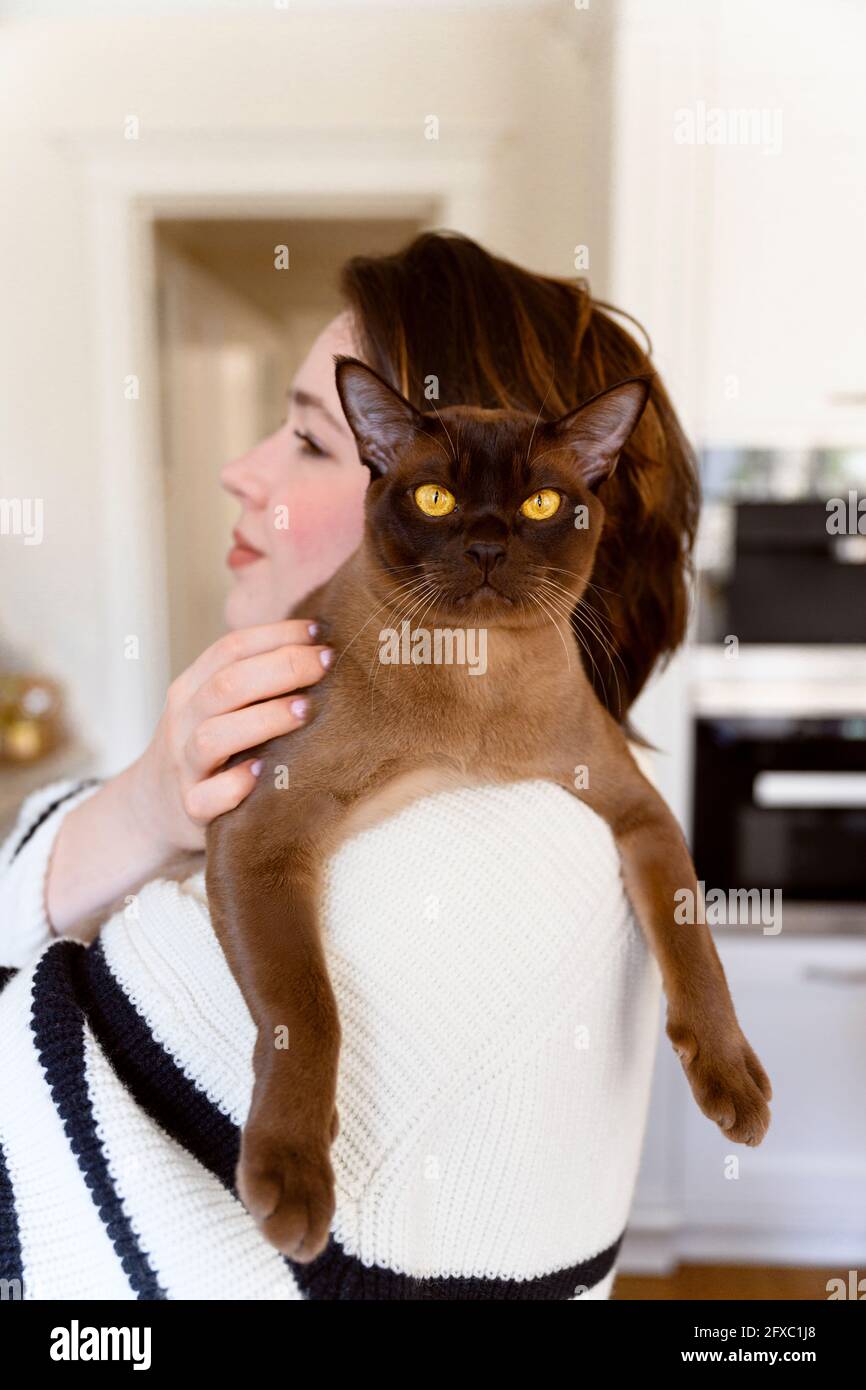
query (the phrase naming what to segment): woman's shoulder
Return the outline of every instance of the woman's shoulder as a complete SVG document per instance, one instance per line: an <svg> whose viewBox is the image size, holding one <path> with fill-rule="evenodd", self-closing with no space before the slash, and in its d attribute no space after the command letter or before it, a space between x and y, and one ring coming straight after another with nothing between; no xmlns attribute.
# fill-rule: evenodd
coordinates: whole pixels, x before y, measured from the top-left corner
<svg viewBox="0 0 866 1390"><path fill-rule="evenodd" d="M570 1152L579 1098L588 1094L580 1033L590 1033L599 1074L610 1084L619 1064L615 1036L627 1013L638 1011L650 985L645 949L624 892L616 846L606 823L567 790L541 780L468 787L428 795L344 844L328 865L323 906L324 937L344 1029L337 1105L348 1118L347 1132L363 1132L372 1142L359 1153L339 1141L334 1153L341 1182L355 1196L373 1181L400 1192L413 1190L410 1170L424 1166L420 1155L467 1142L476 1163L504 1166L498 1138L515 1124L546 1135L537 1145L543 1165L559 1166L562 1153ZM552 1115L561 1116L566 1139L552 1135Z"/></svg>
<svg viewBox="0 0 866 1390"><path fill-rule="evenodd" d="M486 1040L512 1034L519 1019L536 1028L540 1017L564 1007L633 942L635 931L622 883L615 844L605 823L574 796L551 783L535 781L507 785L466 787L426 796L343 844L327 865L322 905L324 943L343 1021L344 1054L376 1069L385 1055L420 1042L427 1029L432 1070L447 1066L450 1052L464 1059ZM100 948L112 977L157 1040L216 1102L240 1121L248 1099L253 1035L251 1021L210 926L203 873L180 883L157 880L145 886L103 929Z"/></svg>
<svg viewBox="0 0 866 1390"><path fill-rule="evenodd" d="M471 903L480 908L528 907L542 899L551 907L564 895L574 910L575 896L589 908L603 895L620 889L619 858L609 826L587 805L558 785L538 779L507 784L466 786L421 797L377 825L354 836L337 851L329 866L326 900L335 908L350 878L352 895L359 907L376 897L401 895L405 907L417 908L431 920L450 911L464 916Z"/></svg>
<svg viewBox="0 0 866 1390"><path fill-rule="evenodd" d="M593 811L561 787L541 781L467 787L427 796L344 844L328 864L323 910L327 947L346 969L376 977L376 989L418 994L454 991L459 979L469 994L494 996L499 990L505 1010L514 1006L515 991L542 974L555 981L560 963L594 955L631 931L631 917L622 882L618 854L609 828Z"/></svg>

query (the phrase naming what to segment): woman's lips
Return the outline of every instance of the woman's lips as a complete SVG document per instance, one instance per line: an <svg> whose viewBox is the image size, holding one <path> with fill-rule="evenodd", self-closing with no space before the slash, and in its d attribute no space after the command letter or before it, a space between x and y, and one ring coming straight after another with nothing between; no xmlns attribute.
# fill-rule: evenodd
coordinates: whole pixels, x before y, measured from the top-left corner
<svg viewBox="0 0 866 1390"><path fill-rule="evenodd" d="M254 548L242 537L238 531L233 531L233 538L235 543L229 552L227 559L228 566L233 569L243 568L261 558L263 553Z"/></svg>

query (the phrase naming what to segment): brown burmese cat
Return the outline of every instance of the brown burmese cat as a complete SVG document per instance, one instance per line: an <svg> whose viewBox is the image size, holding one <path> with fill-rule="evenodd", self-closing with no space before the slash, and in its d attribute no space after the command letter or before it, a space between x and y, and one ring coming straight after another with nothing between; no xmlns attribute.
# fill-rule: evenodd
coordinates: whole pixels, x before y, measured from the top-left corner
<svg viewBox="0 0 866 1390"><path fill-rule="evenodd" d="M720 961L706 925L674 925L675 893L697 889L695 870L674 817L633 761L623 730L596 699L568 625L568 614L549 598L566 589L568 609L576 605L588 583L605 512L597 493L643 412L651 385L643 378L624 381L551 424L518 412L459 407L423 415L366 366L352 358L337 358L337 387L362 460L371 469L363 544L332 578L297 609L324 622L338 657L327 684L309 690L315 716L301 729L262 746L264 769L249 799L210 826L207 837L207 886L214 928L257 1027L252 1103L241 1143L239 1193L270 1241L296 1260L309 1261L324 1248L335 1205L329 1149L337 1131L335 1099L340 1029L320 936L318 910L323 864L343 839L412 799L441 787L542 778L557 782L604 818L616 839L627 893L662 972L668 1002L667 1031L701 1108L732 1140L757 1145L768 1129L771 1088L763 1068L739 1027ZM398 628L416 612L428 629L481 629L487 633L486 672L455 664L395 664L380 672L380 628ZM289 1048L275 1047L276 1031L288 1027ZM288 768L287 789L279 790L278 768Z"/></svg>

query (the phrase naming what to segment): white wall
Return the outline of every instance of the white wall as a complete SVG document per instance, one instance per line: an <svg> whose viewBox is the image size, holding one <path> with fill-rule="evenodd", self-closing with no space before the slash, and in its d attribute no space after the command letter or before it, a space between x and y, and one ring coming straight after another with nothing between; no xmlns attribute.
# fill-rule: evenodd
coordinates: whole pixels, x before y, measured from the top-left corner
<svg viewBox="0 0 866 1390"><path fill-rule="evenodd" d="M183 149L190 140L218 154L228 141L262 141L290 153L350 132L416 140L419 169L461 148L465 140L484 140L489 166L476 225L461 227L497 249L550 272L572 275L574 245L589 244L594 287L606 287L609 8L580 11L558 4L421 8L361 7L277 8L255 4L242 14L212 8L197 14L7 22L0 31L0 119L7 213L0 224L0 301L3 305L0 443L0 496L44 498L44 544L26 548L17 537L0 537L0 630L33 665L66 681L76 723L104 769L131 752L104 719L105 690L117 673L122 613L107 621L118 576L107 559L106 481L127 488L104 453L99 423L107 393L122 393L126 374L142 373L141 431L152 430L156 383L149 361L115 360L98 337L95 309L102 266L94 258L87 166L92 153L130 167ZM141 654L158 681L167 664L158 633ZM424 119L433 113L441 120L439 142L424 140ZM142 583L159 583L162 561L155 552ZM128 115L141 121L138 141L123 139ZM134 704L136 673L123 672L124 692Z"/></svg>
<svg viewBox="0 0 866 1390"><path fill-rule="evenodd" d="M658 357L694 436L703 444L759 446L862 445L866 439L866 278L858 271L866 229L866 88L861 75L866 36L866 7L848 0L760 0L621 0L617 51L613 292L650 326ZM683 118L688 111L695 117L693 142ZM753 139L741 138L745 112Z"/></svg>

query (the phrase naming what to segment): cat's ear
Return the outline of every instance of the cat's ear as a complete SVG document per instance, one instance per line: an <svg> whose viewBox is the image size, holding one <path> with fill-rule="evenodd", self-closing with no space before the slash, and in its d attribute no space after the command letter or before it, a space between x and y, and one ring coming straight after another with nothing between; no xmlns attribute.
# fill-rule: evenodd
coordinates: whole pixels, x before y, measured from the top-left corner
<svg viewBox="0 0 866 1390"><path fill-rule="evenodd" d="M420 413L372 369L354 357L336 356L336 386L347 421L356 440L361 460L369 468L374 480L388 473L402 450L409 444L422 420Z"/></svg>
<svg viewBox="0 0 866 1390"><path fill-rule="evenodd" d="M552 435L556 442L572 450L579 464L583 481L593 490L613 474L619 455L641 418L650 394L651 377L634 377L605 390L581 406L547 426L548 438Z"/></svg>

